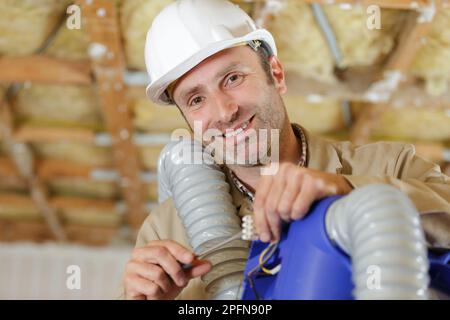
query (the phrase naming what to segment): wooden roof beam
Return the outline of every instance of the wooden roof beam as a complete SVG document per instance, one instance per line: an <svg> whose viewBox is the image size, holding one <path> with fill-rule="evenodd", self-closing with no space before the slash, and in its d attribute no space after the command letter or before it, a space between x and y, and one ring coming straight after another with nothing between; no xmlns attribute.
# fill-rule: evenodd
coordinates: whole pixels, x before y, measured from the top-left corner
<svg viewBox="0 0 450 320"><path fill-rule="evenodd" d="M144 191L140 181L140 165L137 151L132 141L133 127L129 108L125 93L124 72L126 68L125 60L121 38L118 15L114 1L106 0L97 0L87 1L77 0L76 3L81 7L83 16L86 20L86 27L90 40L91 52L90 56L95 77L99 91L99 97L107 129L112 138L114 154L114 159L121 177L121 187L123 196L129 210L127 219L136 236L137 232L146 216L146 209L144 203Z"/></svg>
<svg viewBox="0 0 450 320"><path fill-rule="evenodd" d="M92 84L90 61L80 61L80 62L56 58L50 57L43 55L31 55L19 57L6 56L0 57L0 82L28 82L26 81L52 83L69 84L88 85Z"/></svg>

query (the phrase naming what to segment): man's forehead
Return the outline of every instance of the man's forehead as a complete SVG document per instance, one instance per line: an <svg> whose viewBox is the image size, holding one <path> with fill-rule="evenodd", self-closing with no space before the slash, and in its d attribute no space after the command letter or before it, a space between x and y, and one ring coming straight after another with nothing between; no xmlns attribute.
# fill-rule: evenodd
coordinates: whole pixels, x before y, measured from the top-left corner
<svg viewBox="0 0 450 320"><path fill-rule="evenodd" d="M229 64L234 61L251 62L255 55L253 50L246 45L239 45L239 46L228 48L218 52L204 60L187 73L186 75L200 69L207 67L225 68Z"/></svg>
<svg viewBox="0 0 450 320"><path fill-rule="evenodd" d="M184 94L180 92L190 91L189 88L198 86L200 82L208 82L204 80L211 80L218 75L220 76L221 74L230 69L241 68L250 68L254 62L251 58L256 58L256 55L250 47L246 46L241 46L239 47L235 47L223 50L204 60L176 81L176 83L172 85L172 94L176 91L182 95ZM180 88L183 91L179 91Z"/></svg>

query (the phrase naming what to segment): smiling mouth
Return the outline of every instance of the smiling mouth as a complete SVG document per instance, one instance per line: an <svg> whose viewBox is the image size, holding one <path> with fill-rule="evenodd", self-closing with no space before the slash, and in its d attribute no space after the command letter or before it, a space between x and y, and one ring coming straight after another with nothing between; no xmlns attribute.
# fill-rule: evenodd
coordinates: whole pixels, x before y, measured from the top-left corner
<svg viewBox="0 0 450 320"><path fill-rule="evenodd" d="M224 134L222 134L222 137L227 138L233 137L238 135L244 131L249 125L250 124L254 117L253 115L250 119L244 122L237 128L233 130L228 128Z"/></svg>

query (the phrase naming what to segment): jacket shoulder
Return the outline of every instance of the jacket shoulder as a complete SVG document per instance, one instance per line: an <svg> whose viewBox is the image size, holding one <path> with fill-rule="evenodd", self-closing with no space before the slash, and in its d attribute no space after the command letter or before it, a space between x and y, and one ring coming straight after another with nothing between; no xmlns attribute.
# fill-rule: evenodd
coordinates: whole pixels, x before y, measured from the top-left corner
<svg viewBox="0 0 450 320"><path fill-rule="evenodd" d="M368 174L383 174L394 175L397 170L399 158L406 153L414 155L415 151L414 145L400 142L381 141L359 145L354 144L349 141L340 141L336 142L330 142L337 153L343 167L342 172L344 174L352 174L356 175L363 174L367 175Z"/></svg>
<svg viewBox="0 0 450 320"><path fill-rule="evenodd" d="M359 145L355 144L350 141L334 141L330 142L336 150L343 154L351 154L356 155L366 153L378 153L380 152L398 154L406 148L415 151L414 146L415 145L402 142L390 141L380 141Z"/></svg>
<svg viewBox="0 0 450 320"><path fill-rule="evenodd" d="M145 245L149 242L155 240L163 240L168 239L173 240L190 249L185 231L179 218L172 198L169 198L153 208L142 225L137 236L136 247L140 247Z"/></svg>

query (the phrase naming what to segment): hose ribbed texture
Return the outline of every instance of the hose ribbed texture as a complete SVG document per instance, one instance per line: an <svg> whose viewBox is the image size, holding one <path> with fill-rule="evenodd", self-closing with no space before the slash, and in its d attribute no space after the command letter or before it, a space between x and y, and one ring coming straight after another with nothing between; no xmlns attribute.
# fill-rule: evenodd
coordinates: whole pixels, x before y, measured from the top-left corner
<svg viewBox="0 0 450 320"><path fill-rule="evenodd" d="M417 210L409 198L397 189L391 186L379 184L375 184L356 189L347 196L335 201L330 207L327 213L326 222L327 231L331 239L351 257L353 280L355 288L353 293L356 299L427 299L429 279L428 270L427 249Z"/></svg>
<svg viewBox="0 0 450 320"><path fill-rule="evenodd" d="M215 163L211 155L203 151L201 144L193 140L184 139L179 141L169 143L161 152L158 165L159 195L159 203L172 196L178 214L187 233L189 242L195 253L199 254L219 242L241 231L241 222L238 216L229 191L229 185L225 179L225 175ZM240 292L248 251L248 242L241 240L236 240L204 257L213 263L213 269L201 279L206 283L206 291L212 299L239 299L242 293Z"/></svg>

